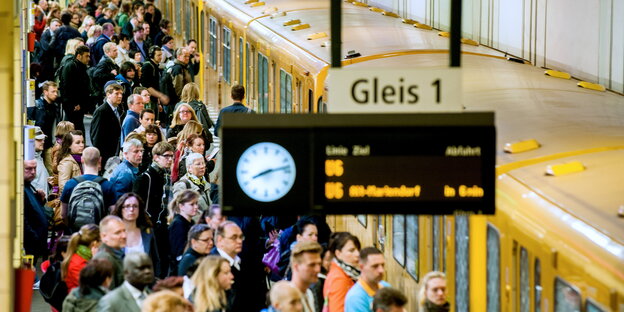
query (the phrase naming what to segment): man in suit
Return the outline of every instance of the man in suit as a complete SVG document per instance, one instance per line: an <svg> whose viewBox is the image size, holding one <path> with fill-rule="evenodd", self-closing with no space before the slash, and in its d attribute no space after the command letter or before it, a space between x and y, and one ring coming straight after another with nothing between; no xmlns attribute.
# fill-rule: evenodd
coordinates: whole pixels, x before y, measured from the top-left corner
<svg viewBox="0 0 624 312"><path fill-rule="evenodd" d="M151 259L147 254L139 252L127 254L123 263L125 280L123 284L100 299L97 307L97 311L104 312L140 312L143 302L149 293L148 286L154 282L154 273Z"/></svg>
<svg viewBox="0 0 624 312"><path fill-rule="evenodd" d="M95 95L99 102L104 96L104 86L109 80L114 80L116 75L119 73L120 69L114 61L118 55L118 51L117 46L114 42L109 42L103 45L104 52L104 56L100 60L93 70L92 83L95 89Z"/></svg>
<svg viewBox="0 0 624 312"><path fill-rule="evenodd" d="M102 34L96 39L95 43L91 46L91 50L92 58L94 62L92 65L98 64L105 53L104 48L103 48L106 43L111 42L111 37L115 34L114 25L110 23L106 23L102 25Z"/></svg>
<svg viewBox="0 0 624 312"><path fill-rule="evenodd" d="M97 108L94 113L90 131L92 144L99 149L102 159L102 163L105 165L108 159L119 154L121 131L121 119L122 113L118 108L121 102L123 94L123 89L119 84L113 83L108 84L105 87L106 98L104 103Z"/></svg>

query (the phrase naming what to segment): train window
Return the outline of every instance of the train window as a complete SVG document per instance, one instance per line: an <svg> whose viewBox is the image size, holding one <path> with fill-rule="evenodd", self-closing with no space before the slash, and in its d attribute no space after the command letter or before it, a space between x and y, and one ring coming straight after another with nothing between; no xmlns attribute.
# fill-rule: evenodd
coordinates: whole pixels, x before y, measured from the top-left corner
<svg viewBox="0 0 624 312"><path fill-rule="evenodd" d="M435 271L440 271L440 251L442 242L441 241L442 236L440 232L441 228L440 227L440 222L441 216L433 216L432 237L432 242L433 240L432 247L432 269Z"/></svg>
<svg viewBox="0 0 624 312"><path fill-rule="evenodd" d="M555 283L555 293L554 312L576 312L581 310L581 304L582 300L579 291L575 289L569 284L560 278L556 278Z"/></svg>
<svg viewBox="0 0 624 312"><path fill-rule="evenodd" d="M356 217L359 223L366 228L367 226L367 215L359 214L361 215L356 215Z"/></svg>
<svg viewBox="0 0 624 312"><path fill-rule="evenodd" d="M244 51L244 47L243 38L239 37L238 51L239 59L239 66L238 83L243 86L243 79L244 57L243 53Z"/></svg>
<svg viewBox="0 0 624 312"><path fill-rule="evenodd" d="M500 276L500 234L494 227L488 224L487 229L487 240L486 244L487 248L486 252L487 286L487 311L497 312L501 310L500 301L500 287L501 283Z"/></svg>
<svg viewBox="0 0 624 312"><path fill-rule="evenodd" d="M409 274L418 282L419 267L419 263L418 259L419 253L419 229L418 216L414 215L406 215L406 239L405 237L406 244L406 269Z"/></svg>
<svg viewBox="0 0 624 312"><path fill-rule="evenodd" d="M217 61L217 22L215 18L214 17L210 17L209 33L210 37L210 64L213 69L216 69Z"/></svg>
<svg viewBox="0 0 624 312"><path fill-rule="evenodd" d="M180 28L182 27L182 23L181 17L182 15L181 0L175 0L175 6L176 18L174 24L178 28L174 30L179 34L183 33L182 32L182 30Z"/></svg>
<svg viewBox="0 0 624 312"><path fill-rule="evenodd" d="M442 261L442 271L446 273L447 257L447 237L451 238L450 237L450 233L451 227L450 221L448 221L449 223L447 228L447 217L445 216L442 221L442 227L441 231L442 235L442 256L443 254ZM449 233L446 232L448 229Z"/></svg>
<svg viewBox="0 0 624 312"><path fill-rule="evenodd" d="M280 69L280 110L283 113L291 113L292 109L292 76L288 73L282 69Z"/></svg>
<svg viewBox="0 0 624 312"><path fill-rule="evenodd" d="M541 264L539 258L535 258L534 279L534 300L535 312L541 312L541 299L542 295L541 276Z"/></svg>
<svg viewBox="0 0 624 312"><path fill-rule="evenodd" d="M260 113L264 113L268 112L268 101L269 97L268 90L268 81L269 77L268 60L264 55L258 53L258 97L259 109Z"/></svg>
<svg viewBox="0 0 624 312"><path fill-rule="evenodd" d="M190 13L187 11L185 15L187 18L185 18L185 41L191 39L191 20L194 13L195 12L191 12L191 14L187 14ZM190 8L193 11L195 11L195 7L193 3L192 6ZM186 10L190 9L189 8L187 6Z"/></svg>
<svg viewBox="0 0 624 312"><path fill-rule="evenodd" d="M254 67L252 63L253 58L250 56L252 55L251 44L247 41L246 48L246 69L245 67L246 75L246 88L247 92L251 97L252 93L252 88L251 77L254 75L250 74L250 73Z"/></svg>
<svg viewBox="0 0 624 312"><path fill-rule="evenodd" d="M313 93L312 89L309 89L308 92L308 111L309 113L313 113L313 101L314 103L313 97Z"/></svg>
<svg viewBox="0 0 624 312"><path fill-rule="evenodd" d="M231 83L231 30L225 27L223 29L223 35L222 39L223 45L223 77L225 82L229 84Z"/></svg>
<svg viewBox="0 0 624 312"><path fill-rule="evenodd" d="M385 219L383 215L377 215L377 242L380 250L383 252L385 248Z"/></svg>
<svg viewBox="0 0 624 312"><path fill-rule="evenodd" d="M530 296L529 273L529 267L528 252L523 246L520 250L520 265L519 272L520 274L519 278L520 286L519 284L520 306L520 312L528 312L530 307Z"/></svg>
<svg viewBox="0 0 624 312"><path fill-rule="evenodd" d="M202 13L200 16L200 32L197 33L200 34L199 43L200 49L202 53L205 53L205 47L204 49L205 39L205 13Z"/></svg>
<svg viewBox="0 0 624 312"><path fill-rule="evenodd" d="M393 256L398 263L402 266L406 265L405 264L405 215L393 215L392 222L392 248Z"/></svg>
<svg viewBox="0 0 624 312"><path fill-rule="evenodd" d="M605 312L608 310L603 308L602 308L597 304L590 299L589 298L586 302L585 312Z"/></svg>
<svg viewBox="0 0 624 312"><path fill-rule="evenodd" d="M469 311L469 229L468 215L455 215L455 222L455 279L456 294L455 292L456 311Z"/></svg>
<svg viewBox="0 0 624 312"><path fill-rule="evenodd" d="M199 40L199 29L198 31L199 24L198 15L199 17L199 12L197 7L194 7L194 11L193 18L194 16L193 22L194 28L192 28L192 39ZM198 48L200 48L199 45Z"/></svg>

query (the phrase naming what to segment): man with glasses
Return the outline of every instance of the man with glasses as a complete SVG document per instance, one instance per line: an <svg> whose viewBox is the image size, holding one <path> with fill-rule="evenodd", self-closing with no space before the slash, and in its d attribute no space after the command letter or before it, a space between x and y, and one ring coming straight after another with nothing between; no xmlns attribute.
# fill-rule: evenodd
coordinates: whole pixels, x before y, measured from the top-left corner
<svg viewBox="0 0 624 312"><path fill-rule="evenodd" d="M138 168L142 161L143 151L144 151L143 144L139 139L131 139L123 144L123 153L124 161L118 165L112 173L111 178L117 199L127 192L132 191L133 186L138 174Z"/></svg>
<svg viewBox="0 0 624 312"><path fill-rule="evenodd" d="M154 232L160 259L168 259L169 243L167 226L168 206L171 195L171 188L170 169L173 161L174 153L174 147L170 144L166 142L159 142L154 147L152 151L153 155L153 161L146 171L141 174L137 179L134 185L133 191L146 200L146 210L154 226ZM161 266L159 278L164 278L167 274L169 263L166 261L160 261Z"/></svg>

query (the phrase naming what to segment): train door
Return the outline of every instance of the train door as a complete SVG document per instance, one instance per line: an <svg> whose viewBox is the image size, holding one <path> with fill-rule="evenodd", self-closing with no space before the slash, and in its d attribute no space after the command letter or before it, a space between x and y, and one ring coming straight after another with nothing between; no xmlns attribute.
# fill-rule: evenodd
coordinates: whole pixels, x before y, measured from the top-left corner
<svg viewBox="0 0 624 312"><path fill-rule="evenodd" d="M455 222L455 242L454 240L455 258L454 286L455 295L454 299L456 311L469 311L470 295L469 283L470 279L469 270L470 270L469 255L470 240L469 231L470 224L468 215L460 214L454 216Z"/></svg>
<svg viewBox="0 0 624 312"><path fill-rule="evenodd" d="M219 78L217 67L218 57L218 39L217 35L218 31L218 24L216 18L210 15L209 20L208 33L209 49L208 62L209 69L207 75L209 83L208 88L208 97L207 99L208 103L214 104L216 109L221 109L220 92L221 82Z"/></svg>
<svg viewBox="0 0 624 312"><path fill-rule="evenodd" d="M237 53L238 65L238 69L237 84L244 86L244 41L242 35L238 40L238 48Z"/></svg>
<svg viewBox="0 0 624 312"><path fill-rule="evenodd" d="M292 91L292 75L285 70L280 68L279 98L280 106L280 113L291 113L292 111L293 100Z"/></svg>
<svg viewBox="0 0 624 312"><path fill-rule="evenodd" d="M255 89L255 83L254 79L255 75L255 70L257 66L255 62L256 58L252 56L256 55L255 54L255 50L253 46L250 42L246 42L246 52L245 57L246 61L245 72L246 77L245 79L247 99L247 104L255 110L258 111L257 100L257 93Z"/></svg>
<svg viewBox="0 0 624 312"><path fill-rule="evenodd" d="M267 113L269 106L269 69L268 58L261 53L258 53L258 64L257 62L258 70L258 107L260 113Z"/></svg>
<svg viewBox="0 0 624 312"><path fill-rule="evenodd" d="M502 311L501 306L501 282L502 284L501 275L501 254L500 233L497 228L490 224L487 225L486 244L487 248L486 253L486 312L498 312Z"/></svg>

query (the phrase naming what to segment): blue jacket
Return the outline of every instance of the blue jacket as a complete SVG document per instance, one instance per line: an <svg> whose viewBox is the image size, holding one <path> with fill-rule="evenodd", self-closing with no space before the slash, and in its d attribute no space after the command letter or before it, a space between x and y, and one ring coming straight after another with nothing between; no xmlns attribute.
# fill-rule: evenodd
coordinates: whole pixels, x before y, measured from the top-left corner
<svg viewBox="0 0 624 312"><path fill-rule="evenodd" d="M24 187L24 225L23 229L24 233L24 247L26 254L29 254L37 256L46 256L48 252L47 244L48 224L48 220L45 212L43 203L29 182L25 182Z"/></svg>
<svg viewBox="0 0 624 312"><path fill-rule="evenodd" d="M125 119L123 120L122 129L122 141L133 131L141 125L139 119L139 114L133 111L129 110L128 109Z"/></svg>
<svg viewBox="0 0 624 312"><path fill-rule="evenodd" d="M256 112L247 107L240 102L234 102L233 104L229 106L222 109L221 110L218 117L217 122L215 126L214 131L215 136L220 136L219 132L218 132L221 126L222 118L223 114L226 113L254 113Z"/></svg>
<svg viewBox="0 0 624 312"><path fill-rule="evenodd" d="M363 285L361 280L358 280L352 288L348 292L345 298L345 308L344 312L367 312L371 311L372 307L373 299L375 292L367 286ZM382 281L379 283L381 287L390 287L390 284L384 281Z"/></svg>
<svg viewBox="0 0 624 312"><path fill-rule="evenodd" d="M111 177L111 182L115 191L115 198L118 199L124 194L132 191L133 185L137 177L138 173L138 168L130 164L128 160L125 160L117 166L114 170Z"/></svg>

